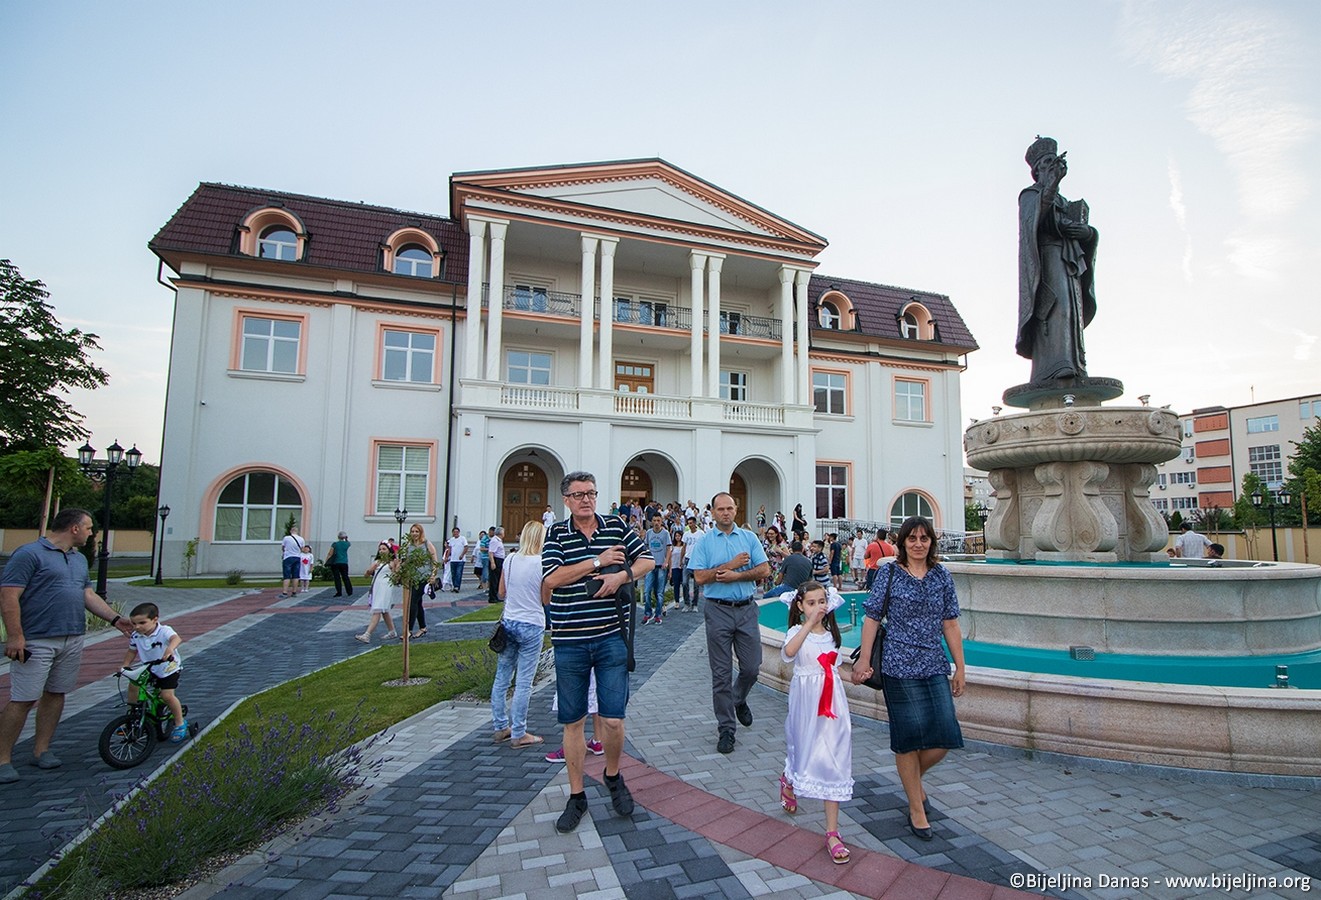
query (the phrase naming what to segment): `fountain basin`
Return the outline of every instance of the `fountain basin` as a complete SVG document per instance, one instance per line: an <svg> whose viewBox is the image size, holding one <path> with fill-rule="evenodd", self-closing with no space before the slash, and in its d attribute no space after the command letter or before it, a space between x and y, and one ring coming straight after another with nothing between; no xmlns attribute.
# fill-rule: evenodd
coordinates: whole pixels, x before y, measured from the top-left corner
<svg viewBox="0 0 1321 900"><path fill-rule="evenodd" d="M1250 774L1313 776L1321 769L1321 748L1317 724L1321 719L1321 690L1220 687L1093 679L968 666L966 692L955 703L965 737L1024 749L1115 761ZM759 681L786 693L793 668L779 659L785 632L764 625L760 627L763 655ZM843 667L851 714L888 721L881 693L847 682L850 664Z"/></svg>

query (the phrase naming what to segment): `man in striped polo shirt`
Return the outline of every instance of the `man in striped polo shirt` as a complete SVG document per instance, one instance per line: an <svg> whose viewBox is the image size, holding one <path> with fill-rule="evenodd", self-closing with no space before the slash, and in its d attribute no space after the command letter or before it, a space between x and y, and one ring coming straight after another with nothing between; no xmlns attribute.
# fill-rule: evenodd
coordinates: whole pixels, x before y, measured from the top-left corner
<svg viewBox="0 0 1321 900"><path fill-rule="evenodd" d="M575 830L587 808L583 777L585 748L584 727L589 679L595 672L599 713L604 732L605 762L605 780L616 814L630 816L635 806L618 768L625 735L624 721L629 692L626 645L615 595L622 586L643 577L654 565L640 537L619 517L596 514L597 486L594 475L581 471L565 475L560 487L570 516L549 528L542 552L543 586L551 589L549 608L557 677L558 722L563 726L563 742L571 792L566 808L555 826L563 834ZM589 594L589 581L600 586Z"/></svg>

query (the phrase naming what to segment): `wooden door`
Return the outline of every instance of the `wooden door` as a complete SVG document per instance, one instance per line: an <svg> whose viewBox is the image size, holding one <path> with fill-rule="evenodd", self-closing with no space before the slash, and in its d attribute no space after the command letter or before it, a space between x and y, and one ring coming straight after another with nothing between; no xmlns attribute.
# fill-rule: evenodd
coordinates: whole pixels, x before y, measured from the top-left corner
<svg viewBox="0 0 1321 900"><path fill-rule="evenodd" d="M735 472L730 478L729 492L737 505L736 524L742 525L748 522L755 531L755 511L748 510L748 494L746 484L742 477Z"/></svg>
<svg viewBox="0 0 1321 900"><path fill-rule="evenodd" d="M535 464L528 462L520 462L511 467L504 476L502 488L502 513L500 523L505 530L505 540L511 543L516 541L524 525L529 521L540 521L547 502L548 480L544 471Z"/></svg>

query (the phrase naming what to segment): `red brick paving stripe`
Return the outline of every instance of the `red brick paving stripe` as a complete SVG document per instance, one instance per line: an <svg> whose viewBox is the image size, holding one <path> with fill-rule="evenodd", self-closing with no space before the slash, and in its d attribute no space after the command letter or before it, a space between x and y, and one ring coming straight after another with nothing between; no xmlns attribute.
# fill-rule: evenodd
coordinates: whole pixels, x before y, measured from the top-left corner
<svg viewBox="0 0 1321 900"><path fill-rule="evenodd" d="M898 900L1006 900L1035 896L961 876L953 875L849 844L851 862L839 866L830 859L823 835L799 828L707 792L624 754L619 764L637 804L712 841L806 877L862 896ZM588 757L584 773L598 781L603 779L604 758Z"/></svg>

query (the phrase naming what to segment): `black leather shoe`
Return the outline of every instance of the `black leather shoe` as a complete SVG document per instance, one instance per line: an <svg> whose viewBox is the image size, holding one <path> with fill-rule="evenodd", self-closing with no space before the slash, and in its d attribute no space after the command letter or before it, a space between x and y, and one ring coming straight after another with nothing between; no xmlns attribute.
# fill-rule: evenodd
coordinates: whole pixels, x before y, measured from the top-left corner
<svg viewBox="0 0 1321 900"><path fill-rule="evenodd" d="M613 807L617 815L626 817L632 815L634 808L634 801L623 779L621 773L616 779L604 778L605 783L610 793Z"/></svg>
<svg viewBox="0 0 1321 900"><path fill-rule="evenodd" d="M735 709L737 719L744 727L750 727L753 723L753 715L748 704L744 702L737 705Z"/></svg>
<svg viewBox="0 0 1321 900"><path fill-rule="evenodd" d="M911 819L911 815L906 813L906 820L908 827L914 836L922 840L927 841L933 840L933 833L931 827L919 827L914 825Z"/></svg>
<svg viewBox="0 0 1321 900"><path fill-rule="evenodd" d="M570 797L564 811L556 822L556 830L561 833L570 833L577 828L588 807L586 799Z"/></svg>
<svg viewBox="0 0 1321 900"><path fill-rule="evenodd" d="M733 752L735 744L735 734L731 731L725 731L720 734L717 746L717 751L723 754L728 754Z"/></svg>

